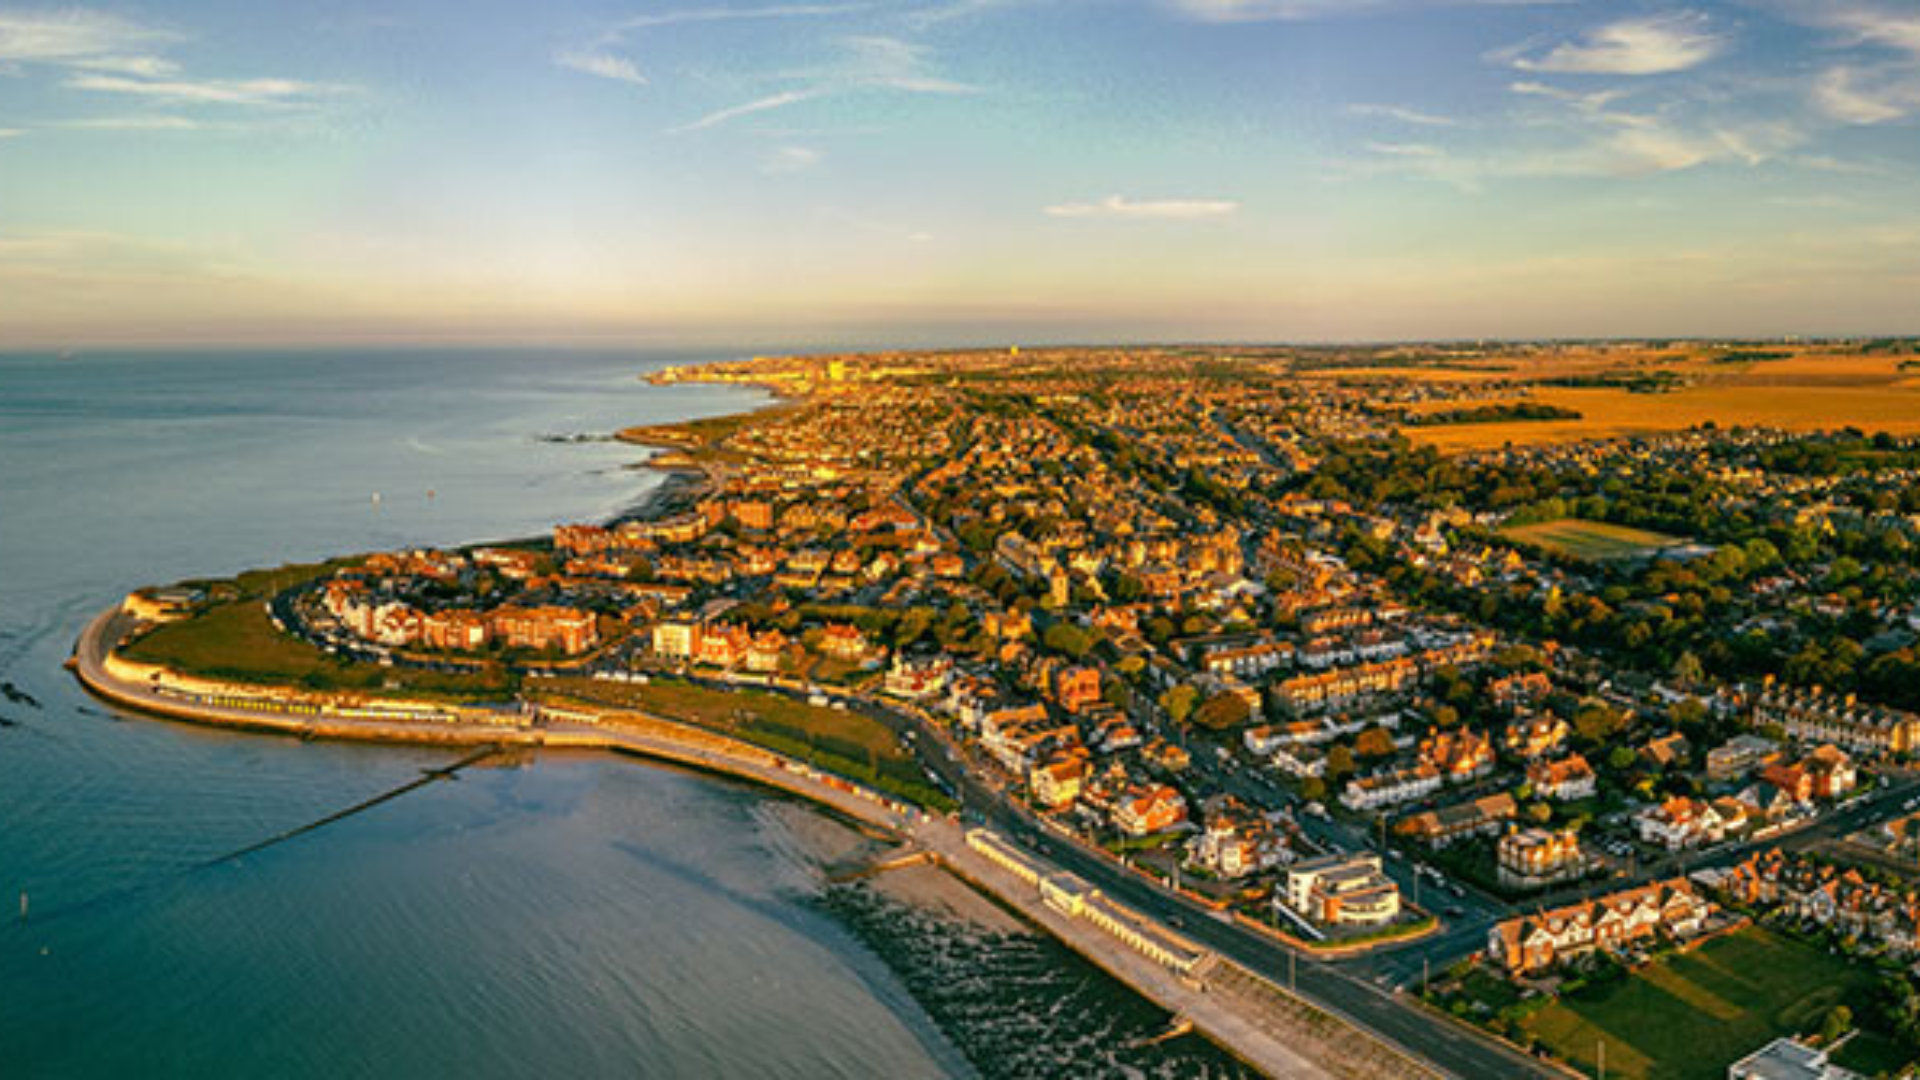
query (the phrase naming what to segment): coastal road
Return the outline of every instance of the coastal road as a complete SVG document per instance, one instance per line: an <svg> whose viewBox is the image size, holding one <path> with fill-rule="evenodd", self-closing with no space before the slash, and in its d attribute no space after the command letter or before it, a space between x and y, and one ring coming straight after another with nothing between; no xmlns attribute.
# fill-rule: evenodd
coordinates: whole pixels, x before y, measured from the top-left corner
<svg viewBox="0 0 1920 1080"><path fill-rule="evenodd" d="M1418 1000L1248 928L1221 919L1220 914L1161 887L1077 842L1056 834L966 763L938 724L897 705L836 692L841 703L906 735L924 763L945 781L963 805L965 816L977 819L1091 883L1111 897L1176 930L1196 942L1445 1073L1463 1080L1497 1077L1566 1079L1568 1071L1468 1028L1429 1009ZM1466 932L1484 941L1484 928ZM796 688L774 686L776 690L798 695ZM700 680L724 687L725 680Z"/></svg>

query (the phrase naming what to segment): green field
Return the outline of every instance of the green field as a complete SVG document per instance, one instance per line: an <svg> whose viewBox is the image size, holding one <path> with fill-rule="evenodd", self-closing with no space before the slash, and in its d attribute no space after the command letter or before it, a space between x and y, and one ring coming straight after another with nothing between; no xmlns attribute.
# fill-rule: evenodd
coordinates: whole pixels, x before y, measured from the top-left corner
<svg viewBox="0 0 1920 1080"><path fill-rule="evenodd" d="M1502 530L1502 535L1516 542L1582 561L1600 562L1644 557L1685 542L1680 538L1628 527L1573 518L1566 518L1534 524L1510 526Z"/></svg>
<svg viewBox="0 0 1920 1080"><path fill-rule="evenodd" d="M916 758L886 726L863 715L836 708L817 706L776 693L751 689L719 690L658 678L645 684L600 682L581 677L540 679L529 687L591 702L627 706L720 732L817 765L925 805L945 810L951 802L929 785Z"/></svg>
<svg viewBox="0 0 1920 1080"><path fill-rule="evenodd" d="M1524 1020L1524 1027L1557 1056L1595 1073L1603 1040L1606 1075L1647 1080L1716 1080L1725 1076L1727 1066L1778 1036L1816 1031L1833 1005L1849 1004L1857 1016L1876 986L1872 971L1822 951L1755 927L1708 942L1690 953L1654 963L1626 977L1566 995Z"/></svg>

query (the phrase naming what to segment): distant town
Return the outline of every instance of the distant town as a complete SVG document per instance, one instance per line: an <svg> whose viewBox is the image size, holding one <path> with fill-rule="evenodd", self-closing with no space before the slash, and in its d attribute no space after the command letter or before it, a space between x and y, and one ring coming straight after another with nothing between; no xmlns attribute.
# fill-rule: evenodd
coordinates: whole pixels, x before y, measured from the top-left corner
<svg viewBox="0 0 1920 1080"><path fill-rule="evenodd" d="M1129 907L1109 930L1196 985L1198 951L1215 952L1446 1075L1540 1075L1821 1077L1901 1075L1920 1053L1920 427L1791 410L1793 379L1872 402L1914 391L1913 342L1853 341L1294 349L1044 349L769 358L674 369L657 378L767 386L780 400L757 414L623 432L671 473L649 513L608 523L561 523L546 537L460 549L383 552L240 579L143 590L128 602L142 624L115 649L158 692L209 700L211 683L275 686L281 710L406 698L414 715L537 727L571 707L633 707L721 731L978 830L974 848L1021 875L1050 855ZM1779 415L1740 411L1756 387L1777 389Z"/></svg>

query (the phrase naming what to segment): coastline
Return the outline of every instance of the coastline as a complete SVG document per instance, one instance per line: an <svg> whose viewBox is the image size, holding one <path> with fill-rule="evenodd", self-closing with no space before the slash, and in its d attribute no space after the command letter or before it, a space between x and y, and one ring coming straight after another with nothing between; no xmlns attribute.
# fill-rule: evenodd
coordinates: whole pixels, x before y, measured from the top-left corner
<svg viewBox="0 0 1920 1080"><path fill-rule="evenodd" d="M1082 956L1130 991L1207 1035L1209 1041L1263 1071L1292 1076L1426 1074L1383 1040L1371 1071L1353 1069L1354 1053L1376 1043L1374 1035L1278 989L1250 971L1224 964L1235 989L1209 998L1201 987L1184 985L1158 964L1119 945L1108 931L1091 929L1082 918L1053 909L1042 895L966 850L957 824L928 816L769 751L739 743L715 749L710 742L729 740L658 717L644 717L646 733L628 732L578 713L545 727L498 722L456 722L443 718L458 709L439 703L385 699L364 712L419 710L436 718L404 720L312 715L293 717L244 708L225 709L148 692L139 680L112 679L100 644L115 612L98 616L75 649L75 672L90 692L129 709L201 725L318 739L418 745L469 746L495 745L617 753L740 780L799 798L833 816L903 837L917 824L932 824L944 843L934 855L942 881L935 887L969 890ZM682 452L654 455L629 467L659 470L662 480L619 513L615 521L665 516L697 498L728 466L710 456L714 441L697 439L692 447L704 460L695 459L670 442L632 436L642 429L656 436L676 425L622 431L621 441ZM708 420L734 424L805 397L784 393L776 403ZM263 695L312 707L321 704L301 691L253 688ZM1252 1023L1234 1011L1250 1002L1248 987L1258 988ZM1291 1048L1300 1040L1331 1060L1311 1060Z"/></svg>

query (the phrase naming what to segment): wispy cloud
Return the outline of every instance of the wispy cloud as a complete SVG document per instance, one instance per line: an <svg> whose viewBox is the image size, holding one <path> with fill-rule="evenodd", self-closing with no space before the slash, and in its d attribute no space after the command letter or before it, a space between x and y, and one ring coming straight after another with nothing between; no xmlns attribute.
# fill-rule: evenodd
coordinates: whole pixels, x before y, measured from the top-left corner
<svg viewBox="0 0 1920 1080"><path fill-rule="evenodd" d="M1166 0L1175 10L1195 19L1212 22L1241 22L1283 20L1303 20L1426 8L1485 6L1532 6L1568 3L1574 0Z"/></svg>
<svg viewBox="0 0 1920 1080"><path fill-rule="evenodd" d="M1857 54L1826 69L1814 83L1811 92L1812 103L1827 116L1844 124L1865 126L1897 121L1920 110L1920 14L1912 10L1894 11L1881 4L1836 0L1789 0L1784 13L1800 22L1833 32L1836 46L1858 50Z"/></svg>
<svg viewBox="0 0 1920 1080"><path fill-rule="evenodd" d="M1444 156L1444 151L1434 145L1414 143L1396 143L1375 141L1366 144L1366 148L1372 153L1393 157L1436 158Z"/></svg>
<svg viewBox="0 0 1920 1080"><path fill-rule="evenodd" d="M26 134L25 129L13 128L0 128L0 139L16 138Z"/></svg>
<svg viewBox="0 0 1920 1080"><path fill-rule="evenodd" d="M796 145L785 145L773 149L764 155L760 163L760 171L770 175L792 174L810 170L818 166L825 156L823 152L811 147Z"/></svg>
<svg viewBox="0 0 1920 1080"><path fill-rule="evenodd" d="M79 74L68 79L64 85L74 89L126 95L179 104L253 106L290 106L305 103L317 97L337 92L338 88L291 79L269 78L238 80L146 80L113 75Z"/></svg>
<svg viewBox="0 0 1920 1080"><path fill-rule="evenodd" d="M177 40L178 34L138 24L114 15L80 9L60 11L24 11L0 12L0 61L38 63L68 63L99 60L110 57L129 57Z"/></svg>
<svg viewBox="0 0 1920 1080"><path fill-rule="evenodd" d="M154 53L182 40L180 33L131 21L120 16L82 9L60 11L0 12L0 64L52 67L67 89L132 97L183 106L291 107L310 103L345 88L287 78L209 79L184 77L180 63ZM183 117L104 117L93 120L61 122L59 126L103 129L185 130L200 126Z"/></svg>
<svg viewBox="0 0 1920 1080"><path fill-rule="evenodd" d="M871 3L839 3L835 4L792 4L755 7L721 7L697 9L684 9L634 17L619 23L620 30L635 30L691 23L771 19L826 17L869 11L875 6Z"/></svg>
<svg viewBox="0 0 1920 1080"><path fill-rule="evenodd" d="M1101 218L1139 220L1196 220L1226 217L1237 213L1240 204L1233 201L1213 199L1168 199L1134 200L1118 195L1111 195L1095 202L1074 202L1048 206L1043 210L1047 215L1066 218Z"/></svg>
<svg viewBox="0 0 1920 1080"><path fill-rule="evenodd" d="M591 50L564 50L554 53L554 62L564 68L601 78L637 85L645 85L648 81L631 60L605 51Z"/></svg>
<svg viewBox="0 0 1920 1080"><path fill-rule="evenodd" d="M93 117L62 122L62 127L86 130L162 131L187 131L203 129L206 125L199 121L183 116L160 114L138 114L134 115Z"/></svg>
<svg viewBox="0 0 1920 1080"><path fill-rule="evenodd" d="M1391 120L1411 125L1433 127L1458 127L1458 121L1450 117L1395 105L1359 103L1347 106L1346 111L1352 115Z"/></svg>
<svg viewBox="0 0 1920 1080"><path fill-rule="evenodd" d="M1906 67L1866 69L1840 64L1828 70L1817 80L1813 93L1815 103L1828 115L1846 124L1859 125L1874 125L1902 119L1920 107L1920 73Z"/></svg>
<svg viewBox="0 0 1920 1080"><path fill-rule="evenodd" d="M1514 67L1531 72L1562 74L1594 74L1643 76L1685 71L1712 60L1722 52L1726 38L1713 31L1706 16L1697 12L1678 12L1664 15L1621 20L1591 30L1579 40L1562 43L1537 56L1526 56L1527 48L1506 51Z"/></svg>
<svg viewBox="0 0 1920 1080"><path fill-rule="evenodd" d="M883 36L853 36L840 39L840 60L820 68L785 72L781 78L797 83L798 87L713 112L671 131L678 133L709 129L746 116L809 101L867 91L879 91L917 95L962 95L980 92L976 86L941 76L931 66L932 51L923 45Z"/></svg>
<svg viewBox="0 0 1920 1080"><path fill-rule="evenodd" d="M711 112L690 123L671 129L673 133L682 133L709 129L743 117L784 108L815 98L817 94L806 91L784 91L738 105Z"/></svg>

